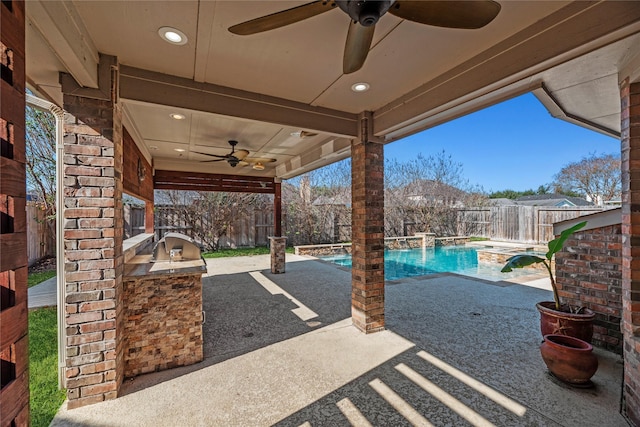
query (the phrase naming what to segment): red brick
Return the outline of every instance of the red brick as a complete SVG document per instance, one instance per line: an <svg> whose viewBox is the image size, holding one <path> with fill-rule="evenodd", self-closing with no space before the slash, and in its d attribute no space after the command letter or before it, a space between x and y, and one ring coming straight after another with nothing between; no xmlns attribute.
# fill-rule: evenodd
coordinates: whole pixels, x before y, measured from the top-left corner
<svg viewBox="0 0 640 427"><path fill-rule="evenodd" d="M94 396L73 399L69 398L67 402L67 409L74 409L92 404L99 403L105 400L104 399L103 395L98 395Z"/></svg>
<svg viewBox="0 0 640 427"><path fill-rule="evenodd" d="M108 177L96 177L78 176L77 180L81 186L98 187L111 187L115 186L115 182L114 178Z"/></svg>
<svg viewBox="0 0 640 427"><path fill-rule="evenodd" d="M66 316L66 324L69 325L96 321L98 320L102 320L103 316L101 312L89 312L83 313L73 314ZM82 332L82 326L81 329Z"/></svg>
<svg viewBox="0 0 640 427"><path fill-rule="evenodd" d="M101 148L97 146L93 146L70 144L64 144L64 150L65 154L71 154L93 156L99 156L101 153Z"/></svg>
<svg viewBox="0 0 640 427"><path fill-rule="evenodd" d="M67 338L67 345L72 346L94 342L99 341L103 339L103 332L95 332L93 333L88 333L79 335L69 336Z"/></svg>
<svg viewBox="0 0 640 427"><path fill-rule="evenodd" d="M91 239L81 240L78 245L78 249L82 250L87 249L95 249L110 248L114 247L114 238L103 238L101 239Z"/></svg>
<svg viewBox="0 0 640 427"><path fill-rule="evenodd" d="M64 231L64 239L94 239L102 237L102 232L97 229L68 229Z"/></svg>
<svg viewBox="0 0 640 427"><path fill-rule="evenodd" d="M98 270L114 268L115 263L115 259L102 259L99 260L78 261L78 267L77 265L78 270L82 271L87 270Z"/></svg>
<svg viewBox="0 0 640 427"><path fill-rule="evenodd" d="M64 168L64 174L68 176L101 176L101 169L98 167L80 166L76 166L66 165Z"/></svg>
<svg viewBox="0 0 640 427"><path fill-rule="evenodd" d="M78 228L95 228L102 229L109 228L114 226L114 222L113 218L97 218L93 219L81 218L78 221Z"/></svg>
<svg viewBox="0 0 640 427"><path fill-rule="evenodd" d="M101 311L106 309L110 309L115 307L115 300L105 300L107 301L102 301L88 302L79 304L80 312L84 313L85 312Z"/></svg>
<svg viewBox="0 0 640 427"><path fill-rule="evenodd" d="M78 207L107 207L109 208L114 206L115 200L112 198L103 198L94 197L90 198L80 198L78 201Z"/></svg>
<svg viewBox="0 0 640 427"><path fill-rule="evenodd" d="M87 333L99 331L107 331L111 329L115 329L116 324L114 320L107 320L103 321L99 321L90 323L83 323L79 325L79 329L82 334ZM88 313L82 313L85 314L92 314L93 312ZM97 313L102 316L101 312ZM106 334L105 335L105 339L107 339Z"/></svg>
<svg viewBox="0 0 640 427"><path fill-rule="evenodd" d="M78 272L66 272L65 277L66 281L72 283L70 282L90 281L97 280L102 278L102 271L80 271Z"/></svg>
<svg viewBox="0 0 640 427"><path fill-rule="evenodd" d="M97 208L67 208L64 213L65 218L99 218L102 214L101 209Z"/></svg>

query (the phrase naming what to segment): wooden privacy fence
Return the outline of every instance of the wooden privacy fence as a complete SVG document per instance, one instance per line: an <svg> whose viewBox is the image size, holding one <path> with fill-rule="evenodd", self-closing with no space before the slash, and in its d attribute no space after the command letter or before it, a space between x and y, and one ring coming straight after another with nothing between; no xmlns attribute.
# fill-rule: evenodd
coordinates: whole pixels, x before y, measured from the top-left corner
<svg viewBox="0 0 640 427"><path fill-rule="evenodd" d="M268 236L273 236L274 228L273 209L253 209L248 214L238 218L232 223L226 235L220 239L219 247L245 247L268 246ZM200 243L201 237L196 235L195 230L204 226L207 219L204 217L198 218L199 224L193 224L191 220L184 215L184 211L171 205L156 205L154 215L154 228L157 239L161 239L167 232L178 232L187 235Z"/></svg>
<svg viewBox="0 0 640 427"><path fill-rule="evenodd" d="M502 206L500 207L470 208L462 209L458 212L458 234L485 237L497 240L515 241L531 243L539 243L543 244L554 238L553 231L553 224L555 223L604 210L600 207L565 207L515 206Z"/></svg>
<svg viewBox="0 0 640 427"><path fill-rule="evenodd" d="M28 266L43 258L55 255L56 246L55 243L55 221L46 218L45 213L40 204L33 202L27 202L26 208L27 228L27 242Z"/></svg>
<svg viewBox="0 0 640 427"><path fill-rule="evenodd" d="M124 210L123 214L124 222L124 238L127 239L143 233L145 232L145 207L131 204L125 204L123 208Z"/></svg>
<svg viewBox="0 0 640 427"><path fill-rule="evenodd" d="M503 206L499 207L466 208L457 210L457 235L485 237L498 240L543 244L554 238L553 233L553 224L558 222L601 211L601 207L551 207L529 206ZM273 232L273 210L268 208L251 210L248 214L238 217L220 240L219 247L245 247L268 246L268 238ZM194 224L184 216L183 211L170 205L155 205L155 231L157 239L161 239L167 232L180 232L200 241L194 230L203 228L206 218L197 218L200 223ZM326 243L350 241L350 224L347 217L341 213L330 216L331 221L321 227ZM125 214L126 234L132 236L144 231L144 208L132 206ZM295 222L283 212L283 230L288 239L288 244L297 245L315 243L307 241L310 237L297 232ZM415 231L424 231L417 225L403 221L405 235L412 235Z"/></svg>

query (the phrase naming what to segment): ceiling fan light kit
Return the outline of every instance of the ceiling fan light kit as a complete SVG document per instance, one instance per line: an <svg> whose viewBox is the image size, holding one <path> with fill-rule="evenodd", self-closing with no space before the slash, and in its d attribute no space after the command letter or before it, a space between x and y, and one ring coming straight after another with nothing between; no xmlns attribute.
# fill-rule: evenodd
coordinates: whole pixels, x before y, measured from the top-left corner
<svg viewBox="0 0 640 427"><path fill-rule="evenodd" d="M265 168L264 163L276 162L276 159L270 158L248 158L249 152L248 150L242 149L236 150L235 148L238 143L236 140L229 140L228 143L232 146L232 151L225 155L219 155L201 152L193 151L193 153L212 157L216 158L212 160L205 160L201 162L213 162L226 161L233 168L237 167L238 165L245 166L253 164L253 169L258 170L264 170Z"/></svg>
<svg viewBox="0 0 640 427"><path fill-rule="evenodd" d="M244 36L260 33L290 25L337 8L348 15L351 20L344 49L343 66L343 74L349 74L360 70L364 64L372 43L376 23L387 12L399 18L421 24L448 28L465 29L478 29L490 23L498 15L501 5L493 0L450 0L446 1L436 0L413 1L397 0L370 1L356 0L341 0L329 1L319 0L240 23L228 28L231 33Z"/></svg>

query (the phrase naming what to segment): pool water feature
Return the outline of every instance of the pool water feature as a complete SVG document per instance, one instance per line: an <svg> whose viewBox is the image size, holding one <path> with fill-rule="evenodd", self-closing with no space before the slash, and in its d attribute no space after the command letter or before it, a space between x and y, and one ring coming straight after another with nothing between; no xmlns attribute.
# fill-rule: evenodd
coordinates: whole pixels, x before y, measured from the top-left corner
<svg viewBox="0 0 640 427"><path fill-rule="evenodd" d="M502 264L484 263L478 263L477 248L464 246L440 246L424 249L385 250L385 280L395 280L410 277L442 273L455 273L493 281L507 280L510 278L534 274L536 270L515 270L509 273L501 273ZM323 260L346 267L351 267L351 254L346 254L318 257Z"/></svg>

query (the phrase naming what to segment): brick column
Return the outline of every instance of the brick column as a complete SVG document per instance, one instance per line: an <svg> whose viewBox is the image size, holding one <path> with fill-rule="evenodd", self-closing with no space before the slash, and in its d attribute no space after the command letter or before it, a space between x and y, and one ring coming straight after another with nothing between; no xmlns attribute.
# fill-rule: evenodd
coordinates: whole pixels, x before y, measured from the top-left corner
<svg viewBox="0 0 640 427"><path fill-rule="evenodd" d="M624 409L627 415L636 425L640 425L640 83L630 84L628 79L621 84L621 136L622 182L622 287L623 313L622 326L624 338Z"/></svg>
<svg viewBox="0 0 640 427"><path fill-rule="evenodd" d="M273 236L275 237L269 237L270 243L271 265L271 273L278 274L285 273L285 266L286 262L285 258L286 248L286 237Z"/></svg>
<svg viewBox="0 0 640 427"><path fill-rule="evenodd" d="M282 207L281 186L281 182L275 182L274 185L274 236L277 237L282 237Z"/></svg>
<svg viewBox="0 0 640 427"><path fill-rule="evenodd" d="M65 118L64 155L64 191L65 201L64 222L66 298L66 384L69 409L117 397L122 381L124 369L122 331L123 257L122 250L123 228L122 185L122 127L120 106L112 101L64 95L64 108L68 113Z"/></svg>
<svg viewBox="0 0 640 427"><path fill-rule="evenodd" d="M362 135L359 140L353 140L351 149L352 163L352 319L355 326L365 333L377 332L384 329L384 170L383 144L369 141L368 130L372 124L370 115L363 115L361 122Z"/></svg>

